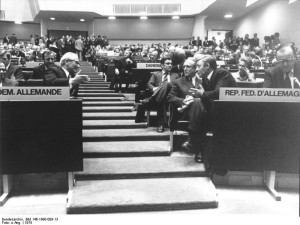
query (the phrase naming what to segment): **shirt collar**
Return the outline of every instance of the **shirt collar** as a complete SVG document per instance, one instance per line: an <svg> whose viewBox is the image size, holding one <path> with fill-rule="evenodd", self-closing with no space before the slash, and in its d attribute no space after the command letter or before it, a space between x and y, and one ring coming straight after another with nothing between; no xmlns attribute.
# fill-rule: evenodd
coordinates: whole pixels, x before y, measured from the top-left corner
<svg viewBox="0 0 300 225"><path fill-rule="evenodd" d="M7 71L8 69L9 68L11 64L9 63L6 68Z"/></svg>
<svg viewBox="0 0 300 225"><path fill-rule="evenodd" d="M213 71L211 71L211 72L207 77L207 78L210 82L211 76L212 78Z"/></svg>
<svg viewBox="0 0 300 225"><path fill-rule="evenodd" d="M63 66L62 68L64 71L66 75L66 77L69 77L69 73Z"/></svg>
<svg viewBox="0 0 300 225"><path fill-rule="evenodd" d="M291 68L293 69L289 72L285 74L284 73L284 78L288 77L286 76L293 77L294 77L294 68Z"/></svg>

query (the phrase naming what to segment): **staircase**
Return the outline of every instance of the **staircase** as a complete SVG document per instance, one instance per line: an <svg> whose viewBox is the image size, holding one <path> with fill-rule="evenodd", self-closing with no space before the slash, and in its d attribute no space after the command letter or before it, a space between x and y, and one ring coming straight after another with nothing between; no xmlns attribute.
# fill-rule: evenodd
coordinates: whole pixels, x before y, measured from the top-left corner
<svg viewBox="0 0 300 225"><path fill-rule="evenodd" d="M85 62L81 62L82 74L88 74L92 82L80 86L79 95L83 100L83 150L84 156L83 160L84 170L75 174L75 183L72 195L67 205L67 214L96 213L128 212L139 211L154 211L211 208L217 207L218 203L215 187L205 172L204 165L195 163L192 156L170 153L169 132L157 133L156 128L147 127L146 123L135 123L134 119L136 112L131 111L135 102L126 100L124 95L109 90L109 85Z"/></svg>

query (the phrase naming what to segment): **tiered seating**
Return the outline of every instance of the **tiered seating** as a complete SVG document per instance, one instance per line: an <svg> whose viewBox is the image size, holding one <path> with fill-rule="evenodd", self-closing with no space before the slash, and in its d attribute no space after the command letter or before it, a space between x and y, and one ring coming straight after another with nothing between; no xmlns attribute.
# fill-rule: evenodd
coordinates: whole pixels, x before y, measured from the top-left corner
<svg viewBox="0 0 300 225"><path fill-rule="evenodd" d="M187 155L183 156L170 155L169 132L157 133L155 128L147 128L146 123L134 123L135 112L129 111L135 102L126 100L125 94L111 93L103 79L95 73L89 75L92 80L90 84L80 86L79 96L83 98L83 129L84 171L75 174L76 181L72 196L68 203L67 212L72 214L77 213L96 213L130 211L147 211L204 208L215 208L218 204L215 188L205 171L203 164L194 163L193 157ZM85 66L82 66L82 73L85 74Z"/></svg>

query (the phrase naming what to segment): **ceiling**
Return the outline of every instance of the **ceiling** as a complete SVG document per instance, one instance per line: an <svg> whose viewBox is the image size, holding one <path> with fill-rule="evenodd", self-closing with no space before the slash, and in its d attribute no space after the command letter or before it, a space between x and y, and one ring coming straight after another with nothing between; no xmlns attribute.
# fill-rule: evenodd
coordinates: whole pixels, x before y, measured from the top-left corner
<svg viewBox="0 0 300 225"><path fill-rule="evenodd" d="M272 1L273 0L260 0L251 5L247 7L245 7L247 2L247 0L218 0L212 4L206 9L199 14L203 15L207 15L209 19L215 19L217 20L224 19L224 15L230 13L234 16L230 19L233 21L238 19L246 15L252 11Z"/></svg>
<svg viewBox="0 0 300 225"><path fill-rule="evenodd" d="M199 15L208 15L207 19L224 20L225 13L232 13L234 17L229 20L234 21L246 15L252 11L258 8L267 3L273 0L259 0L249 7L245 7L247 0L217 0L209 6L203 11ZM89 22L96 18L107 18L107 16L104 16L97 13L91 12L69 11L48 11L40 10L36 16L34 21L38 21L42 19L46 20L50 20L51 16L55 18L55 21L72 22L79 22L81 18L85 18L85 22ZM193 7L193 4L197 4L197 1L191 1L191 7ZM181 17L190 17L194 15L184 15ZM162 14L155 17L164 17ZM149 5L149 0L147 2ZM167 16L170 17L170 15Z"/></svg>

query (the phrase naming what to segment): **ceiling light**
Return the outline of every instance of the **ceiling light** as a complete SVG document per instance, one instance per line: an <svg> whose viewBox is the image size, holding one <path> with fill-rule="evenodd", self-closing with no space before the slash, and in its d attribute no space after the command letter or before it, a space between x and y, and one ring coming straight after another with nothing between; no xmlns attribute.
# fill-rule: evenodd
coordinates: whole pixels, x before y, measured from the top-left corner
<svg viewBox="0 0 300 225"><path fill-rule="evenodd" d="M81 22L84 22L86 20L84 19L80 19Z"/></svg>
<svg viewBox="0 0 300 225"><path fill-rule="evenodd" d="M15 24L22 24L22 22L20 21L15 21Z"/></svg>
<svg viewBox="0 0 300 225"><path fill-rule="evenodd" d="M52 20L55 20L55 18L53 17L49 18Z"/></svg>
<svg viewBox="0 0 300 225"><path fill-rule="evenodd" d="M112 20L117 18L113 16L110 16L107 18Z"/></svg>
<svg viewBox="0 0 300 225"><path fill-rule="evenodd" d="M172 16L172 19L179 19L181 17L177 16Z"/></svg>
<svg viewBox="0 0 300 225"><path fill-rule="evenodd" d="M253 4L259 0L247 0L246 7L247 7Z"/></svg>
<svg viewBox="0 0 300 225"><path fill-rule="evenodd" d="M144 20L148 19L147 16L141 16L140 19Z"/></svg>
<svg viewBox="0 0 300 225"><path fill-rule="evenodd" d="M288 5L289 4L296 2L298 0L289 0L289 1Z"/></svg>
<svg viewBox="0 0 300 225"><path fill-rule="evenodd" d="M223 16L226 18L232 18L234 16L231 14L227 14Z"/></svg>

